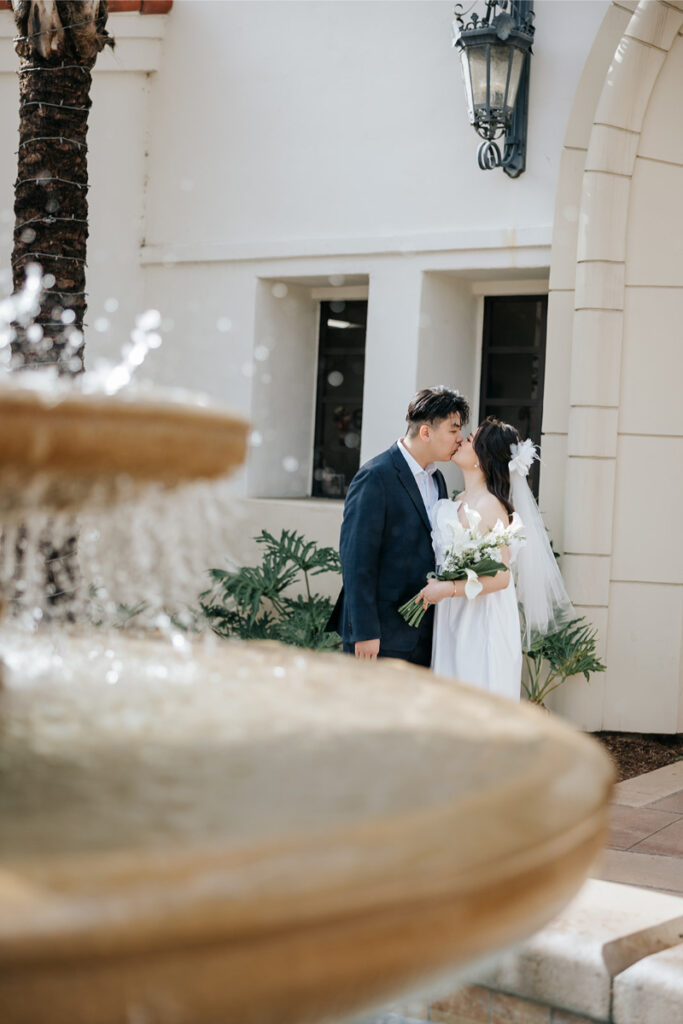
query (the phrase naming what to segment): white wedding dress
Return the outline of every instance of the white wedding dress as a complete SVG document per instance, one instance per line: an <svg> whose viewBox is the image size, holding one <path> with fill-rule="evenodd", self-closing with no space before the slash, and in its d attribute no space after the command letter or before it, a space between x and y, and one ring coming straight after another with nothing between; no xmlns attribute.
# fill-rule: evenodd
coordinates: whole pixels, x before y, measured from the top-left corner
<svg viewBox="0 0 683 1024"><path fill-rule="evenodd" d="M505 589L487 594L480 594L471 600L465 597L447 598L436 604L431 668L434 672L453 677L494 694L514 700L520 700L522 658L520 622L513 576L510 572L510 581ZM445 550L440 550L440 540L449 532L443 528L458 512L461 502L443 499L438 501L433 514L434 531L432 535L438 571L445 560ZM510 548L511 560L515 558L517 546L513 543Z"/></svg>

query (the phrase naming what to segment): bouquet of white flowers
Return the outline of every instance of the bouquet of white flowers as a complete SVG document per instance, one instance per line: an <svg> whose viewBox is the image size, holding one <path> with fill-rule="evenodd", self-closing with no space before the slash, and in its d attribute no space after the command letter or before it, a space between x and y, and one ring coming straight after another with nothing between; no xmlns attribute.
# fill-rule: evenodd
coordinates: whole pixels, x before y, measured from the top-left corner
<svg viewBox="0 0 683 1024"><path fill-rule="evenodd" d="M515 512L508 527L498 520L494 527L482 534L478 533L481 517L479 513L465 505L463 510L469 526L464 526L460 521L457 504L443 504L443 514L438 514L435 528L432 534L439 569L438 573L430 573L427 578L441 581L466 579L465 592L468 599L476 597L483 588L478 577L495 576L498 571L506 571L508 567L500 561L499 548L510 545L513 540L522 541L523 524ZM418 627L426 611L422 599L417 595L397 609L403 617L413 627Z"/></svg>

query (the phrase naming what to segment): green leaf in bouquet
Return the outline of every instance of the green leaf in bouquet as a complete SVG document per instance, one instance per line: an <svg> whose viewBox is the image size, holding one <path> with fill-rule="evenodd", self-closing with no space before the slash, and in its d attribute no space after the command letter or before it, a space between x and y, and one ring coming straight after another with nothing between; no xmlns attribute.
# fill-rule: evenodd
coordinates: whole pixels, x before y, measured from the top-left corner
<svg viewBox="0 0 683 1024"><path fill-rule="evenodd" d="M442 571L437 578L442 581L447 580L461 580L467 578L466 568L470 568L477 573L478 576L494 576L500 571L507 571L508 567L503 563L489 558L485 558L477 562L473 561L465 567L449 571Z"/></svg>
<svg viewBox="0 0 683 1024"><path fill-rule="evenodd" d="M484 558L474 564L472 568L476 572L478 576L491 576L495 575L500 571L507 571L508 567L505 563L491 558Z"/></svg>

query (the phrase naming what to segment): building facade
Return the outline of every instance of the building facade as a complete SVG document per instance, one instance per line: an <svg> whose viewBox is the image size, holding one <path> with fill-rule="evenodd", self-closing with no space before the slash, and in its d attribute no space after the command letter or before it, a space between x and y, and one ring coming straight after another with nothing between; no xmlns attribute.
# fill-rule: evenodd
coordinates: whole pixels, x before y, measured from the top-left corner
<svg viewBox="0 0 683 1024"><path fill-rule="evenodd" d="M683 3L660 0L537 0L526 172L518 179L478 168L457 57L450 44L450 2L250 2L176 0L167 14L113 13L109 23L118 48L99 57L94 77L91 146L88 364L117 353L136 314L152 305L164 315L164 344L146 370L160 384L198 389L246 414L253 426L249 460L231 489L246 515L232 531L232 551L247 561L255 551L247 536L285 526L336 545L345 490L355 467L401 435L408 398L421 386L448 382L470 395L474 420L494 411L542 443L539 500L577 610L597 625L608 672L558 689L553 706L583 727L656 732L683 731L681 651L683 553L674 533L681 509L681 329L683 305ZM12 14L0 12L0 109L9 133L17 121ZM14 156L8 146L0 156L0 209L9 257ZM216 531L214 564L220 564L226 535Z"/></svg>

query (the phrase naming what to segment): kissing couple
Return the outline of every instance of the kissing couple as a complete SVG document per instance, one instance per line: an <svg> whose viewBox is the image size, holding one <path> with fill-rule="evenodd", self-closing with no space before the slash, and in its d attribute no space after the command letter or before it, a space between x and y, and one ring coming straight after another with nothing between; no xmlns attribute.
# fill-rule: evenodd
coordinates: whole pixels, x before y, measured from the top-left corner
<svg viewBox="0 0 683 1024"><path fill-rule="evenodd" d="M387 450L363 465L353 478L346 497L340 540L343 586L327 627L341 634L344 651L361 659L396 658L425 667L515 701L520 697L522 653L538 638L556 631L573 617L573 610L526 476L538 451L530 440L522 441L515 427L489 417L467 439L462 434L470 416L469 401L455 389L439 386L420 390L408 404L406 433ZM487 536L504 534L509 541L495 550L500 569L479 579L474 590L465 579L427 579L444 568L453 536ZM445 480L436 463L451 461L461 469L466 487L453 501L448 497ZM398 610L415 595L427 610L417 626L410 625ZM515 537L504 531L514 521Z"/></svg>

